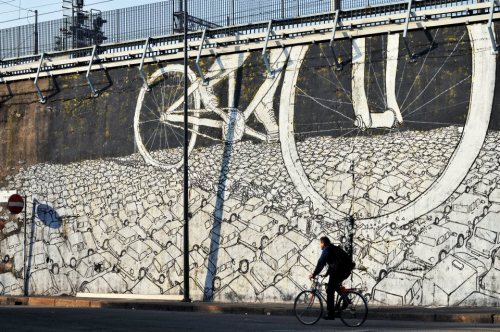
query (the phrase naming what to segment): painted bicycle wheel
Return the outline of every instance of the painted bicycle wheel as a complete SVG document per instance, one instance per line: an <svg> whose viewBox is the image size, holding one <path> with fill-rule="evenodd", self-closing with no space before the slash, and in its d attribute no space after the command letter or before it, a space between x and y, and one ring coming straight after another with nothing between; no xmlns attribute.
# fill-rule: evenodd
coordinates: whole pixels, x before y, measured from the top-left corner
<svg viewBox="0 0 500 332"><path fill-rule="evenodd" d="M139 152L148 164L166 169L177 169L183 164L184 120L184 104L183 97L184 67L179 64L171 64L159 69L152 74L148 81L148 88L142 87L138 96L134 119L134 130L136 146ZM201 99L198 91L195 74L188 67L188 80L191 84L188 99L188 114L190 121L188 127L188 153L192 151L197 137L198 125L195 120L198 116L201 104Z"/></svg>
<svg viewBox="0 0 500 332"><path fill-rule="evenodd" d="M358 224L402 226L444 204L465 178L478 155L486 137L493 102L496 62L484 25L465 26L416 32L409 35L408 44L418 61L409 61L404 39L399 34L337 41L333 50L328 44L295 47L292 51L282 89L279 118L281 147L285 164L293 182L300 193L311 201L319 213L337 220L353 214ZM335 57L343 64L343 70L335 70Z"/></svg>

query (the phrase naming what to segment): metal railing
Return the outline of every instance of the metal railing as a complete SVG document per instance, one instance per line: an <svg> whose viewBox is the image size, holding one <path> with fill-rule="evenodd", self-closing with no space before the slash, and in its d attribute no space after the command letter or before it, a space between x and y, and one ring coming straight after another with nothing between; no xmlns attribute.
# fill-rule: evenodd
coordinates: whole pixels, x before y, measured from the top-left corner
<svg viewBox="0 0 500 332"><path fill-rule="evenodd" d="M328 12L332 11L332 0L190 0L188 10L190 15L194 16L221 26L231 26L271 20L292 18ZM146 37L169 35L173 33L173 16L176 0L168 0L150 4L102 12L102 18L107 21L103 27L104 36L107 37L106 43L116 43L124 41L148 38ZM19 57L34 53L34 23L0 30L0 59ZM38 34L39 38L38 47L39 52L46 52L69 49L73 46L61 41L62 37L62 32L68 25L67 19L60 19L38 23ZM399 0L340 0L342 9L349 10L356 8L369 8L382 4L408 2Z"/></svg>
<svg viewBox="0 0 500 332"><path fill-rule="evenodd" d="M98 62L102 64L106 62L140 59L146 38L123 42L101 45L96 50L96 54L99 58ZM316 25L326 24L329 26L328 31L331 31L331 25L336 15L332 12L273 21L273 30L276 34L269 39L288 38L278 32L282 30L310 26L312 31ZM339 21L343 22L387 15L396 16L408 12L408 2L367 7L360 9L347 10L339 12ZM410 21L433 19L445 16L458 17L478 15L487 13L489 9L484 9L473 11L462 9L457 6L457 2L452 0L425 0L412 2L412 11L432 9L457 8L458 11L433 17L411 17ZM213 39L230 36L239 36L234 44L243 44L256 41L245 39L244 35L249 35L266 32L268 28L268 21L249 24L243 24L227 27L223 27L210 30L207 37ZM9 67L16 68L24 64L36 64L40 62L41 54L5 59L0 62L0 81L5 77L29 74L36 72L33 65L28 69L16 70ZM79 62L86 63L93 50L93 46L84 48L53 52L49 52L45 54L46 59L71 59L70 63L62 65L66 68L81 66ZM182 45L183 37L182 33L169 35L150 38L149 47L164 47L170 45ZM353 29L395 23L405 23L403 18L389 20L379 19L375 23L367 19L365 23L357 23L355 27L348 23L338 27L338 30L348 31ZM160 51L146 51L146 57L164 56L170 54L177 54L179 50L176 46ZM203 35L201 31L189 33L188 38L190 42L200 41ZM467 5L479 3L475 0L459 1L458 4ZM57 69L53 66L43 67L41 71L49 71ZM221 45L213 45L206 43L205 48L218 47ZM499 12L500 6L495 6L494 11Z"/></svg>

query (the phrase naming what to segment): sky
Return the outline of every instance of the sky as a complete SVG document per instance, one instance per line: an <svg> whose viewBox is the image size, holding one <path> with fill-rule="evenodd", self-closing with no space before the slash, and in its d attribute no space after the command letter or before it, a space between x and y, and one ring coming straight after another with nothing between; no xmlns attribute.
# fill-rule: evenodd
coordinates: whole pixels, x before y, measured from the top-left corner
<svg viewBox="0 0 500 332"><path fill-rule="evenodd" d="M39 22L63 18L62 5L64 0L0 0L0 29L9 27L34 23L34 13L30 11L38 10L39 18ZM84 0L85 10L95 9L103 11L152 3L162 1L160 0Z"/></svg>

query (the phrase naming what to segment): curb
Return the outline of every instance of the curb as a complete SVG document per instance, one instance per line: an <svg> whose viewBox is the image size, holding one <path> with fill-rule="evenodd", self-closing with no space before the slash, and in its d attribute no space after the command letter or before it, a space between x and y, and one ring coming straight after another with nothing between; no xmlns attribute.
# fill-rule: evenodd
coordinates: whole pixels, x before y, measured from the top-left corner
<svg viewBox="0 0 500 332"><path fill-rule="evenodd" d="M161 301L110 299L88 299L65 297L32 297L0 296L0 305L13 306L19 305L39 307L80 308L100 308L115 309L193 312L220 314L242 314L288 316L294 316L292 304L241 304L193 302L189 303L176 301ZM489 307L481 307L477 308L465 307L435 308L409 307L376 307L369 309L368 320L385 320L464 323L473 324L500 324L500 309Z"/></svg>
<svg viewBox="0 0 500 332"><path fill-rule="evenodd" d="M409 313L392 313L392 314L373 311L369 313L368 319L375 320L387 320L410 321L435 322L478 324L500 324L500 314L488 313L459 313L461 314L453 313L417 313L413 314Z"/></svg>

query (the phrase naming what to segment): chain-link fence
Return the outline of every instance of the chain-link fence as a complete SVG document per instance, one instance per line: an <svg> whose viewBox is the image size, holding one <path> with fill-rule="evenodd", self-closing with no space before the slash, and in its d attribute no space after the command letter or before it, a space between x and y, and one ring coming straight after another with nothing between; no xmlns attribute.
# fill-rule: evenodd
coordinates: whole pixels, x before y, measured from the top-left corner
<svg viewBox="0 0 500 332"><path fill-rule="evenodd" d="M283 19L328 12L332 12L334 0L188 0L188 11L190 15L218 26L239 25L263 21ZM168 35L174 33L174 13L178 8L179 0L169 0L150 4L102 12L100 16L106 22L100 27L105 38L104 43L113 43L138 39L144 39L150 36ZM24 56L34 53L34 23L0 30L0 59ZM38 53L69 49L82 44L75 45L68 37L68 28L71 24L67 18L43 22L38 24ZM342 10L371 7L383 4L407 2L405 0L335 0L340 2ZM449 0L444 0L449 6Z"/></svg>

